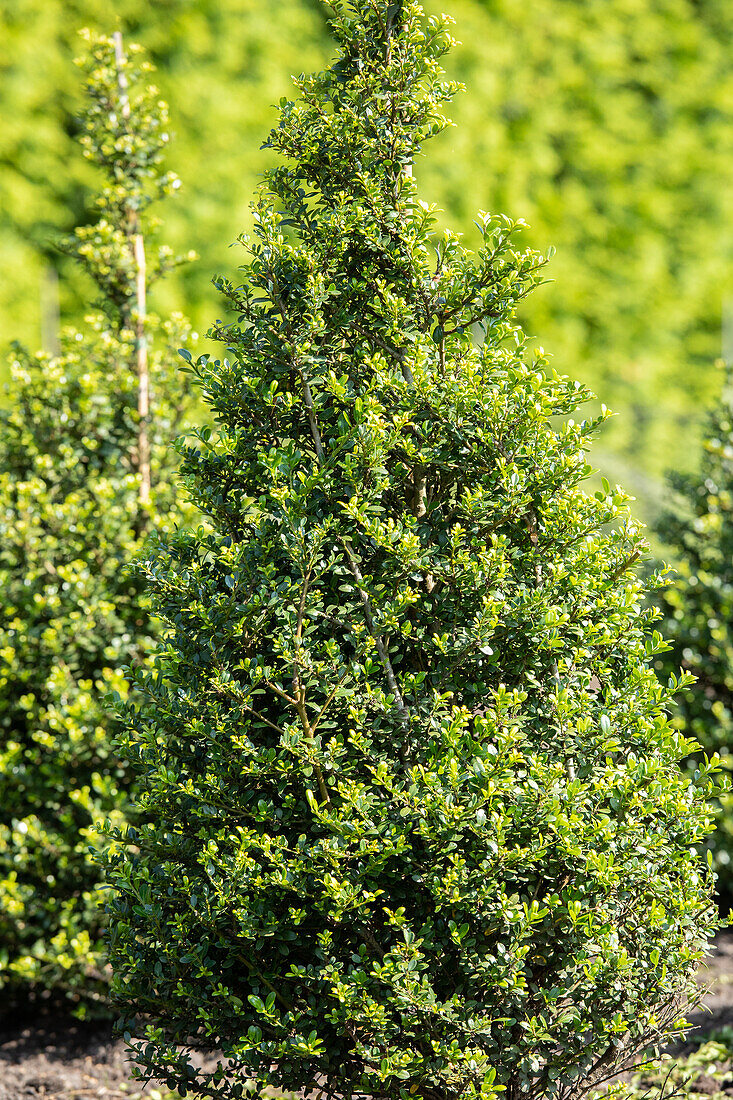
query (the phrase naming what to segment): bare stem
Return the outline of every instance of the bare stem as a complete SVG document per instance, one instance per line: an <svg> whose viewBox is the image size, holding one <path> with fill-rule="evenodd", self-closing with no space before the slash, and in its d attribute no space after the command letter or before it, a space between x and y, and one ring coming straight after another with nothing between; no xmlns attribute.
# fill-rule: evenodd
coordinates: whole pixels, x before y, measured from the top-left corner
<svg viewBox="0 0 733 1100"><path fill-rule="evenodd" d="M134 251L136 266L136 297L137 311L136 336L138 387L138 460L140 479L139 500L145 504L150 498L151 476L149 430L149 374L147 336L145 328L146 316L146 261L143 236L139 230L134 237Z"/></svg>
<svg viewBox="0 0 733 1100"><path fill-rule="evenodd" d="M146 329L147 307L146 297L147 281L144 240L138 212L131 208L128 212L126 232L131 247L135 269L135 305L136 363L138 382L138 436L137 459L139 478L139 499L141 504L146 504L150 499L151 481L149 426L149 378L148 347ZM128 121L130 117L130 108L127 77L124 68L125 58L121 31L114 34L114 45L121 110L123 118Z"/></svg>
<svg viewBox="0 0 733 1100"><path fill-rule="evenodd" d="M406 725L409 720L409 714L398 685L385 643L381 635L376 632L374 624L373 612L370 599L364 588L364 580L357 563L347 543L341 538L341 543L343 547L353 576L356 581L364 609L365 620L370 634L376 646L379 657L383 667L389 688L395 699L396 708L402 722Z"/></svg>
<svg viewBox="0 0 733 1100"><path fill-rule="evenodd" d="M299 371L302 381L304 402L306 407L309 424L318 460L321 465L324 460L324 453L320 433L318 426L311 392L309 384L302 371Z"/></svg>
<svg viewBox="0 0 733 1100"><path fill-rule="evenodd" d="M543 582L541 562L539 556L539 539L537 514L531 507L525 517L525 524L534 549L534 568L536 588L540 588ZM562 687L557 660L553 660L551 666L551 675L555 689L558 693ZM566 759L566 767L569 780L572 782L576 779L575 758L570 754Z"/></svg>
<svg viewBox="0 0 733 1100"><path fill-rule="evenodd" d="M415 517L419 519L425 516L427 512L427 482L425 474L425 469L422 465L418 465L415 469L414 474L414 495L413 504Z"/></svg>

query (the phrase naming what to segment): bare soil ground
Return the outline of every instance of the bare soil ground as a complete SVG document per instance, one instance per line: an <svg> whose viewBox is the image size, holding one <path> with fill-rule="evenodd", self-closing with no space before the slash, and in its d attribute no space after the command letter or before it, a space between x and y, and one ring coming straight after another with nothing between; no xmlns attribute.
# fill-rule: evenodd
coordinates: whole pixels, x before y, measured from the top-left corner
<svg viewBox="0 0 733 1100"><path fill-rule="evenodd" d="M124 1043L114 1039L108 1026L96 1023L82 1023L61 1015L53 1016L40 1015L35 1019L0 1024L0 1100L130 1100L144 1093L150 1098L171 1095L150 1085L145 1091L130 1081ZM717 938L713 951L700 973L701 986L709 987L703 1007L689 1017L695 1028L688 1039L695 1041L726 1025L733 1025L733 931L726 931Z"/></svg>
<svg viewBox="0 0 733 1100"><path fill-rule="evenodd" d="M42 1014L36 1020L28 1019L16 1024L9 1020L0 1026L0 1100L124 1100L151 1092L130 1081L130 1067L126 1059L124 1042L114 1039L109 1025L77 1021L63 1015L49 1016Z"/></svg>
<svg viewBox="0 0 733 1100"><path fill-rule="evenodd" d="M694 1027L689 1037L693 1039L717 1030L722 1027L733 1025L733 929L727 929L719 934L715 939L712 952L700 970L698 976L699 983L706 991L703 1006L695 1012L688 1013L688 1018Z"/></svg>
<svg viewBox="0 0 733 1100"><path fill-rule="evenodd" d="M14 1025L11 1020L0 1026L0 1100L109 1100L121 1100L141 1091L129 1085L129 1066L126 1061L124 1043L112 1039L109 1026L75 1021L63 1016L47 1016L43 1013L34 1022L31 1018Z"/></svg>

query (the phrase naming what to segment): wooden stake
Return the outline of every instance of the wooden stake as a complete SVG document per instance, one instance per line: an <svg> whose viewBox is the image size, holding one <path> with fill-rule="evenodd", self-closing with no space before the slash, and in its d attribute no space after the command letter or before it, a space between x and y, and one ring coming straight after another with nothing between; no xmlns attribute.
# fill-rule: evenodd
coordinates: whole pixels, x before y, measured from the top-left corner
<svg viewBox="0 0 733 1100"><path fill-rule="evenodd" d="M136 273L135 290L136 317L135 321L136 343L136 361L138 381L138 447L139 499L141 504L146 504L150 499L151 480L149 429L149 371L146 326L146 259L143 235L138 212L134 209L129 212L128 225L126 231L131 245ZM127 92L128 84L124 66L123 39L120 31L114 33L114 43L122 114L125 121L130 119L130 106Z"/></svg>

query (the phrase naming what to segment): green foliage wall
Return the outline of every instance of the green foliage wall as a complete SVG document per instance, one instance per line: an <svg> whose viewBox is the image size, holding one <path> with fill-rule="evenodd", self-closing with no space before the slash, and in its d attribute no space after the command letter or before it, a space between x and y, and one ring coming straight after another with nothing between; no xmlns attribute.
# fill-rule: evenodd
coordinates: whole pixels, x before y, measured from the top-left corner
<svg viewBox="0 0 733 1100"><path fill-rule="evenodd" d="M558 365L594 388L618 415L600 444L655 475L681 460L676 444L682 424L689 431L696 403L714 387L710 364L720 352L721 300L733 289L733 77L729 63L733 42L733 9L723 0L532 0L519 4L512 0L464 1L454 10L460 40L454 71L470 83L472 95L457 98L454 113L459 128L434 151L445 181L429 181L455 220L466 226L474 208L509 209L530 223L529 241L537 247L557 246L551 277L557 281L529 300L524 316Z"/></svg>
<svg viewBox="0 0 733 1100"><path fill-rule="evenodd" d="M197 248L202 263L158 290L159 308L186 308L194 323L210 317L214 254L228 245L247 216L247 198L266 161L258 151L270 120L271 105L289 88L289 74L311 63L327 45L317 5L298 0L274 0L266 5L256 0L123 0L113 6L106 0L0 0L0 106L7 121L0 138L0 251L18 275L0 288L0 340L21 337L35 347L41 337L39 291L45 265L59 263L52 242L61 234L93 217L91 202L98 180L90 166L79 162L75 141L82 98L71 61L79 51L78 31L85 26L109 34L118 26L142 44L159 70L156 78L171 105L176 142L169 161L183 181L185 198L166 214L166 237L174 249ZM62 314L73 321L90 294L89 284L68 264L61 264Z"/></svg>
<svg viewBox="0 0 733 1100"><path fill-rule="evenodd" d="M710 390L710 363L720 350L721 302L730 295L733 260L733 78L733 10L724 0L460 0L455 5L459 46L450 62L452 76L471 82L472 96L458 96L453 113L460 126L437 141L418 173L451 220L475 240L471 219L476 209L511 209L529 222L528 244L558 247L552 283L528 302L523 315L562 368L603 392L604 401L624 415L607 432L603 448L614 452L616 467L640 465L656 476L675 460L675 434L696 419L695 406ZM205 289L218 257L247 220L246 197L270 158L258 149L270 121L270 105L289 89L288 75L321 64L329 50L318 0L195 0L121 0L113 14L151 49L172 108L179 148L174 163L186 186L186 197L167 224L173 246L196 247L202 262L171 287L197 324L211 315L213 297ZM39 330L39 283L43 263L55 262L47 243L58 225L71 226L83 218L90 175L75 168L70 151L74 94L67 61L76 52L75 29L88 23L108 32L112 9L101 0L0 0L0 34L5 45L0 78L0 106L6 121L0 139L0 251L17 276L0 287L0 338ZM62 305L72 317L84 289L63 270ZM634 488L645 494L656 491L633 469Z"/></svg>

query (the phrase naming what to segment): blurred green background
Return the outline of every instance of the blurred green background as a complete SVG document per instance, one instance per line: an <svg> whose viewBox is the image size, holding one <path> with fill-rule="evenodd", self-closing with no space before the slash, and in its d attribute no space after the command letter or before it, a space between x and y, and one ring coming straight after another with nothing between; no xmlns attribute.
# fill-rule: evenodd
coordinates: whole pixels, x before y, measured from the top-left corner
<svg viewBox="0 0 733 1100"><path fill-rule="evenodd" d="M588 383L617 414L593 455L594 463L637 495L641 517L653 520L664 494L663 470L694 467L704 406L714 398L719 381L713 363L725 349L733 357L733 10L732 0L445 0L461 45L449 56L449 74L467 85L450 112L458 125L433 142L417 169L424 198L443 207L445 220L471 238L476 210L502 211L530 223L524 239L537 248L557 247L548 282L523 308L523 317L558 369ZM183 308L203 330L221 310L210 281L215 272L232 273L240 259L228 246L249 223L248 202L270 155L259 148L276 116L271 106L290 89L290 74L324 65L331 54L326 22L318 0L0 0L0 345L18 338L33 348L54 346L58 300L61 322L79 320L92 289L56 249L58 237L92 218L93 178L75 140L81 80L72 60L80 50L77 32L84 25L109 34L117 28L149 49L176 131L169 164L183 179L182 193L167 211L163 238L178 251L196 250L201 258L167 281L159 308ZM426 0L429 12L443 6Z"/></svg>

